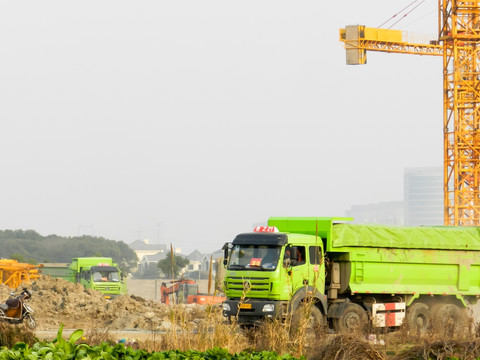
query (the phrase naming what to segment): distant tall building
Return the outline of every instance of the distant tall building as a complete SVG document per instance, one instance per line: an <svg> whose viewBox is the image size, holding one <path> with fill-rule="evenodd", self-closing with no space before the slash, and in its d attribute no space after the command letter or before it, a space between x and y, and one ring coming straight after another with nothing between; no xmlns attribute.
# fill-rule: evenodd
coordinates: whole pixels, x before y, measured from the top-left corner
<svg viewBox="0 0 480 360"><path fill-rule="evenodd" d="M413 226L428 225L443 225L444 209L443 184L443 169L440 167L426 167L424 168L406 168L404 174L404 198L405 220L405 225Z"/></svg>

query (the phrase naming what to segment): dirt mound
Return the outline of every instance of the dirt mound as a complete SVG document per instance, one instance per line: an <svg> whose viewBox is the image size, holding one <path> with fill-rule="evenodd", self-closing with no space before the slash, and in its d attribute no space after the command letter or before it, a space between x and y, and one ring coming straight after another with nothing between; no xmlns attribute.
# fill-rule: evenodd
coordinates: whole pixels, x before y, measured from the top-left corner
<svg viewBox="0 0 480 360"><path fill-rule="evenodd" d="M124 295L113 300L107 300L97 291L85 289L82 285L47 276L43 276L27 287L33 293L29 303L34 310L38 330L57 330L62 323L67 328L76 328L95 327L108 328L112 330L139 329L151 330L158 329L167 324L163 324L170 311L168 306L155 301L147 300L134 296ZM0 285L0 302L4 302L9 297L9 293L14 292L17 296L20 292L23 285L15 291L4 285Z"/></svg>

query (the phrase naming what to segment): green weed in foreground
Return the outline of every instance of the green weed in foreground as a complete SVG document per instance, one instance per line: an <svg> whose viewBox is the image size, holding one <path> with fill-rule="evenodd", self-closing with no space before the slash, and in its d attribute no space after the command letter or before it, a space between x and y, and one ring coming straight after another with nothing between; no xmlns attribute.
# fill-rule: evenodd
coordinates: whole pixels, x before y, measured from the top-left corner
<svg viewBox="0 0 480 360"><path fill-rule="evenodd" d="M288 354L281 356L274 352L265 351L249 353L245 352L230 354L228 350L216 347L205 351L196 351L192 350L184 351L176 351L150 352L143 350L135 350L130 347L126 347L122 344L111 345L105 342L99 345L92 346L82 343L77 344L83 334L83 330L75 330L68 340L62 339L63 324L57 334L57 338L51 342L40 342L34 343L31 347L27 344L23 342L16 343L11 349L4 347L0 348L0 360L27 359L31 360L40 359L54 359L58 360L69 359L103 359L107 360L126 359L136 360L149 359L170 359L181 360L186 359L237 360L295 360L296 358Z"/></svg>

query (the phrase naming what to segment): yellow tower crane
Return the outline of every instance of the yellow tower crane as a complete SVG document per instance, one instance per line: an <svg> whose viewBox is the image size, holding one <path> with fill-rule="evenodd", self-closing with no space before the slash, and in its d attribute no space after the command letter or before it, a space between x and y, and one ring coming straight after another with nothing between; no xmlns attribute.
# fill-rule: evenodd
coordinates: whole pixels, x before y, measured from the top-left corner
<svg viewBox="0 0 480 360"><path fill-rule="evenodd" d="M443 56L444 154L444 225L467 225L480 226L480 13L479 0L462 1L458 0L439 0L438 9L438 39L424 42L409 41L403 31L372 28L355 25L340 29L340 40L344 42L347 64L366 64L366 51L375 51L424 55Z"/></svg>

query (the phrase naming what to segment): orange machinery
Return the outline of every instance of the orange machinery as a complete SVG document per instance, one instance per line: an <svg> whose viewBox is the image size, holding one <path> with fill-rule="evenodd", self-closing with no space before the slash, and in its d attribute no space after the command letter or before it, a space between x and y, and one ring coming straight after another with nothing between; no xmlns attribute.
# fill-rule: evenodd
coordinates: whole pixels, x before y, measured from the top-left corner
<svg viewBox="0 0 480 360"><path fill-rule="evenodd" d="M31 282L35 280L40 276L39 271L39 265L35 265L24 263L20 263L16 260L12 259L0 259L0 283L8 286L11 288L15 289L19 287L21 283L31 284Z"/></svg>
<svg viewBox="0 0 480 360"><path fill-rule="evenodd" d="M227 299L223 296L198 293L198 286L193 279L180 279L171 281L172 285L168 287L165 282L162 283L160 288L161 302L169 305L171 301L177 304L181 303L202 305L223 303L222 302Z"/></svg>

